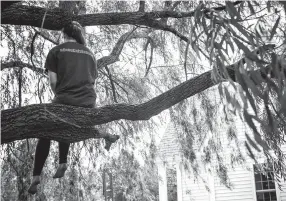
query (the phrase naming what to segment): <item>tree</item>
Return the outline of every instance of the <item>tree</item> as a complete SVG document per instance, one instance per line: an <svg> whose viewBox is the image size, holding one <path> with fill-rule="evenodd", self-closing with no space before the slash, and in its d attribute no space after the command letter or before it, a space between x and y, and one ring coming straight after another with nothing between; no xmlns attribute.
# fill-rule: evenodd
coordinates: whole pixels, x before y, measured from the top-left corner
<svg viewBox="0 0 286 201"><path fill-rule="evenodd" d="M42 67L42 61L45 54L42 50L47 46L42 42L37 42L39 36L52 43L57 43L57 31L61 29L65 23L71 20L79 21L83 26L99 26L101 31L109 34L103 35L108 41L100 41L96 34L87 34L89 45L95 47L94 38L98 41L97 46L102 47L108 47L110 53L98 59L98 64L101 76L100 83L104 89L99 95L99 103L116 103L92 109L86 109L70 106L53 104L38 104L16 107L16 104L2 111L1 117L2 129L2 144L24 139L44 136L50 139L71 142L75 142L93 138L104 138L109 142L113 142L118 138L99 128L94 128L95 125L103 125L120 120L131 120L121 124L137 124L133 121L148 120L153 117L179 103L214 86L219 84L220 92L234 108L234 111L241 111L244 119L256 134L256 140L266 154L270 148L275 150L275 154L280 158L281 152L278 145L282 143L285 130L285 79L286 73L285 50L285 4L281 2L249 2L241 1L217 3L213 2L188 2L172 1L147 3L142 1L136 2L101 3L96 6L87 6L87 14L78 14L79 2L67 3L65 9L58 7L57 3L48 3L16 2L2 7L2 29L9 48L8 56L2 60L1 70L17 69L19 103L23 102L21 95L22 85L26 78L23 72L27 68L33 71L33 76L37 77L39 85L38 96L41 103L47 90ZM124 48L134 48L130 51L138 51L139 46L143 46L144 56L135 70L140 72L137 80L126 77L126 65L122 64L118 59L128 57L127 53L123 53ZM163 70L151 65L161 58L167 66L174 65L171 58L172 54L168 50L168 46L177 47L182 65L174 66L173 70ZM33 41L18 43L13 37L13 30L20 34L22 28L27 30ZM190 60L195 59L194 54L202 60L208 61L209 67L204 67L205 72L190 78L190 72L200 72L199 64ZM233 85L242 100L242 104L228 94L228 89L220 83L227 82ZM4 100L8 99L9 90L8 81L1 89L5 92ZM264 133L259 133L254 121L259 122L264 129ZM246 146L251 154L251 147L258 149L250 140ZM249 106L254 110L254 114L248 112ZM18 53L16 48L20 48L24 52ZM184 115L182 110L177 116ZM119 39L114 43L114 37ZM104 52L101 48L97 52ZM280 167L284 166L277 161ZM144 62L146 67L141 67ZM275 45L268 43L273 41ZM180 76L183 71L184 77ZM150 88L149 92L146 87Z"/></svg>

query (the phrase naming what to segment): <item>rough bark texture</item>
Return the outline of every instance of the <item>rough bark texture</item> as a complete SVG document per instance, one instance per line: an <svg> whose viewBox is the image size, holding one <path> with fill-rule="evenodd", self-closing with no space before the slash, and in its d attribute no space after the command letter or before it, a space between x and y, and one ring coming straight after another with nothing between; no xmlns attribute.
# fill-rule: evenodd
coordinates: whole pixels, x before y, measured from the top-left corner
<svg viewBox="0 0 286 201"><path fill-rule="evenodd" d="M92 128L94 125L98 125L121 119L132 120L147 120L179 102L208 88L214 85L214 83L211 79L211 71L208 72L189 80L154 98L142 104L136 105L119 104L106 106L92 109L88 108L75 107L66 105L52 104L37 104L19 108L4 110L1 114L2 132L1 139L1 143L7 143L15 140L19 140L27 138L41 137L42 136L49 139L69 141L70 142L74 142L90 138L97 138L102 137L96 129Z"/></svg>
<svg viewBox="0 0 286 201"><path fill-rule="evenodd" d="M34 105L13 109L4 110L1 114L2 131L1 140L2 144L17 140L29 138L41 137L60 141L75 142L91 138L105 138L109 144L117 140L119 136L113 136L109 134L99 132L94 126L122 119L135 121L140 120L147 120L165 110L185 99L203 91L215 85L211 77L212 71L208 71L179 85L164 93L144 103L136 105L119 104L90 109L56 104L48 104ZM53 30L59 30L67 21L76 20L80 22L83 26L104 25L131 24L142 24L154 28L169 31L175 34L183 40L188 41L188 39L161 21L165 18L175 18L192 17L195 12L189 12L185 13L170 11L148 12L108 13L76 15L75 11L69 12L56 7L56 9L48 10L43 28ZM43 17L46 10L45 8L25 6L13 4L3 10L1 18L3 24L20 25L28 25L37 27L41 27ZM125 42L131 38L142 37L148 37L148 33L141 35L132 31L123 35L119 39L110 55L102 58L98 60L98 66L101 68L117 61ZM10 67L28 67L42 74L42 69L33 67L32 65L22 63L12 62L2 65L1 70ZM227 68L230 78L235 81L235 64ZM251 78L251 74L260 73L262 77L266 77L268 71L257 70L249 73ZM215 8L216 9L225 9L225 7ZM238 1L235 4L242 2ZM208 13L208 10L203 11Z"/></svg>
<svg viewBox="0 0 286 201"><path fill-rule="evenodd" d="M105 25L133 24L145 24L147 20L151 20L170 17L177 18L192 17L194 14L194 12L181 12L167 11L145 12L136 12L114 13L103 13L93 14L77 15L73 15L62 9L56 8L54 9L48 10L43 28L51 30L59 30L63 27L64 23L71 20L75 20L79 22L84 26ZM20 5L12 5L3 11L1 16L2 24L19 25L27 25L37 27L41 27L42 20L44 16L46 9L41 7Z"/></svg>
<svg viewBox="0 0 286 201"><path fill-rule="evenodd" d="M73 5L67 4L68 10L63 9L59 8L49 9L33 6L19 5L15 4L8 7L2 12L1 19L1 24L20 25L25 25L37 27L42 27L42 20L44 16L46 11L45 21L43 25L43 28L51 30L60 30L68 22L72 20L78 21L80 23L84 26L107 25L132 24L130 25L144 25L153 28L171 32L183 40L187 42L188 38L184 36L173 28L167 25L160 20L168 18L178 18L193 17L195 13L194 11L188 12L178 12L170 10L162 11L146 12L142 12L142 5L140 11L141 12L110 13L106 13L88 14L79 15L73 10L68 9ZM225 9L225 6L220 6L212 9L220 11ZM235 5L242 3L242 1L237 1L232 3ZM211 10L205 9L201 12L207 13Z"/></svg>

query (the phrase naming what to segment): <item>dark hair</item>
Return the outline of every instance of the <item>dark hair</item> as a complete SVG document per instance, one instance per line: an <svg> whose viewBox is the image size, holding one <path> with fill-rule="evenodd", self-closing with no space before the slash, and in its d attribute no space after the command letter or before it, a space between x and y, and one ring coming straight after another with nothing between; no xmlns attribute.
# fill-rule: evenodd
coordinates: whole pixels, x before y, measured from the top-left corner
<svg viewBox="0 0 286 201"><path fill-rule="evenodd" d="M83 27L80 25L81 24L75 21L73 21L65 25L63 29L63 33L67 35L67 36L72 38L76 40L79 44L85 45L85 39L83 35Z"/></svg>

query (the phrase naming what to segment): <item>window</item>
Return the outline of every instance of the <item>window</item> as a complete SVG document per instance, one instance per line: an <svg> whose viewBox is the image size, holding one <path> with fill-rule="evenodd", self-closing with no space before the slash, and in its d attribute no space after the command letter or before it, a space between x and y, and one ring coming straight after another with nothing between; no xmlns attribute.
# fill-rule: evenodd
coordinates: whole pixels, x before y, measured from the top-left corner
<svg viewBox="0 0 286 201"><path fill-rule="evenodd" d="M263 171L258 168L259 167L254 165L255 183L256 189L256 193L257 201L277 201L277 200L274 177L273 168L268 166L264 171Z"/></svg>

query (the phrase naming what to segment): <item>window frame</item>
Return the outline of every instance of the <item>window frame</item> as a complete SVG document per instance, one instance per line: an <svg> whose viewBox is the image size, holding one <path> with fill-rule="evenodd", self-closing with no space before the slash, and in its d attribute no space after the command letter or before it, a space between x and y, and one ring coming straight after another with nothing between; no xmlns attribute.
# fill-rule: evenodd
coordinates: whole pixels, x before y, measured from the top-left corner
<svg viewBox="0 0 286 201"><path fill-rule="evenodd" d="M257 193L261 193L274 192L276 193L276 199L277 201L281 201L280 198L280 191L277 185L277 183L273 176L273 180L268 180L268 179L264 181L263 179L262 181L262 177L260 182L263 183L261 182L266 182L273 181L274 185L274 189L265 189L257 190L256 182L257 183L255 176L256 175L256 171L255 169L257 165L266 165L268 164L261 163L259 164L253 164L252 167L253 184L254 189L255 201L257 201ZM267 166L270 166L272 170L270 171L266 171L268 174L268 172L272 172L272 174L274 174L273 166L271 164ZM261 174L264 172L258 172Z"/></svg>

